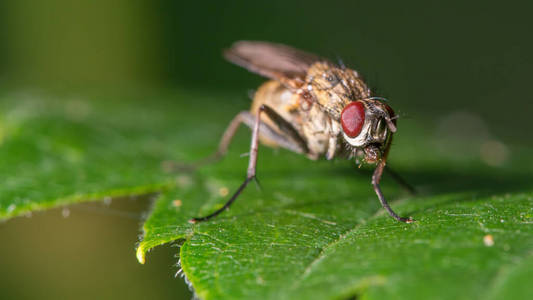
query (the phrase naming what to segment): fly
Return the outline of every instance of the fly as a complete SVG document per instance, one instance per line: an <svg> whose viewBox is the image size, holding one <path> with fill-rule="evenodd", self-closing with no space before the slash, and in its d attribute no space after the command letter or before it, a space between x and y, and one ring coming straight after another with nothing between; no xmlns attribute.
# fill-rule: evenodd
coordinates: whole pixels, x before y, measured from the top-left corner
<svg viewBox="0 0 533 300"><path fill-rule="evenodd" d="M399 176L386 167L386 163L393 135L397 130L396 123L397 117L391 107L385 103L383 98L373 97L370 90L357 72L342 65L337 65L318 56L280 44L252 41L238 41L223 53L225 58L231 62L270 79L259 87L254 96L250 111L243 111L237 114L228 126L222 137L214 158L222 158L226 153L232 138L242 122L252 129L252 135L246 179L229 199L221 208L206 216L190 219L191 223L209 220L228 208L255 177L259 142L270 147L280 147L304 155L313 160L323 157L329 160L339 156L355 160L359 164L364 163L376 165L371 182L379 200L390 216L399 221L408 223L413 222L412 218L401 217L391 209L380 188L380 180L385 169L391 172L392 177L411 191L413 190Z"/></svg>

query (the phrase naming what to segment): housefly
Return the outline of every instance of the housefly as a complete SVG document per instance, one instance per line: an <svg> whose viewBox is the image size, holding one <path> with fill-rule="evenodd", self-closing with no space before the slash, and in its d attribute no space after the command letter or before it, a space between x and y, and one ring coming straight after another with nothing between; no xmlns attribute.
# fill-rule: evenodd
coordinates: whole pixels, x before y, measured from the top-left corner
<svg viewBox="0 0 533 300"><path fill-rule="evenodd" d="M376 165L371 182L381 204L394 219L402 222L411 223L413 219L401 217L394 212L387 202L380 188L380 180L384 172L393 134L397 131L396 122L397 117L391 107L381 97L373 97L371 91L357 72L342 65L338 65L320 57L285 45L255 41L238 41L223 53L225 58L231 62L270 79L259 87L255 93L250 111L243 111L237 114L229 124L221 139L218 150L213 157L220 158L224 156L233 136L242 122L252 129L252 134L247 175L244 181L223 207L206 216L190 219L191 223L204 221L216 216L228 208L256 175L256 167L259 141L267 146L284 148L291 151L302 154L313 160L324 157L328 160L338 156L356 160L359 164L364 163ZM391 171L394 178L409 188L401 178Z"/></svg>

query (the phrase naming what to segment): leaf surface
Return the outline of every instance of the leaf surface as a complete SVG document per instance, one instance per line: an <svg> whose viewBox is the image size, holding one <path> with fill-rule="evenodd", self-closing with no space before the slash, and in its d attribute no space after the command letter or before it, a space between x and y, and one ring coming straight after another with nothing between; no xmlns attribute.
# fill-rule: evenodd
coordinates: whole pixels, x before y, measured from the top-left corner
<svg viewBox="0 0 533 300"><path fill-rule="evenodd" d="M137 258L144 263L147 251L158 245L179 241L181 269L201 299L351 299L358 297L369 299L395 298L406 299L482 299L524 298L533 292L527 283L531 276L533 237L531 170L533 164L526 147L504 146L510 154L502 164L483 147L488 141L471 138L465 140L439 134L439 120L401 120L389 164L419 190L419 195L411 196L385 175L382 185L385 195L401 215L415 217L415 224L399 224L384 213L370 185L371 168L358 169L350 160L313 161L289 152L261 147L258 168L259 185L251 184L230 209L212 221L193 225L186 221L192 217L204 215L221 206L244 179L246 168L249 140L249 130L239 131L227 157L221 162L203 167L194 172L167 172L167 161L192 162L209 154L232 116L249 105L246 100L236 105L231 101L236 95L210 95L174 91L147 101L148 95L136 95L120 99L112 97L81 98L71 96L60 99L35 95L3 94L0 113L0 218L7 218L37 210L79 202L120 196L159 193L149 216L143 226L143 237L137 249Z"/></svg>

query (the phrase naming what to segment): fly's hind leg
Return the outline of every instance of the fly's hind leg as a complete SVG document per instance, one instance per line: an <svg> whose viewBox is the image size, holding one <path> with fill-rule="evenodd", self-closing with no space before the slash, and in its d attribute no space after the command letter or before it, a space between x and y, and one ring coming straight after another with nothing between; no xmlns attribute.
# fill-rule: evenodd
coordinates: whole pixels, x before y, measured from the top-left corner
<svg viewBox="0 0 533 300"><path fill-rule="evenodd" d="M195 169L208 164L216 162L222 159L226 154L229 146L236 132L240 128L241 123L245 123L248 127L253 128L253 125L255 117L251 113L247 111L242 111L236 115L229 124L223 134L216 152L211 155L200 160L196 162L187 164L173 163L167 168L171 171L175 170L186 171L194 171Z"/></svg>
<svg viewBox="0 0 533 300"><path fill-rule="evenodd" d="M299 153L308 153L307 144L293 126L271 108L263 104L262 109L278 127L278 132L266 124L262 122L259 134L264 137L276 142L281 147ZM256 117L248 111L241 111L231 121L224 132L220 141L216 152L211 155L200 160L194 163L185 164L179 163L172 163L164 167L168 171L172 171L176 170L185 171L194 171L195 169L208 164L220 161L227 153L230 144L235 134L242 123L243 123L253 130ZM280 132L286 133L281 135Z"/></svg>
<svg viewBox="0 0 533 300"><path fill-rule="evenodd" d="M259 140L260 135L276 142L281 147L300 153L307 153L307 147L305 142L290 123L285 120L271 108L265 105L262 105L255 116L248 112L242 112L237 115L228 127L221 140L218 150L215 155L224 155L227 151L230 142L240 123L244 123L252 128L252 136L249 155L249 161L246 178L236 191L231 197L221 208L206 216L190 219L189 223L195 223L208 220L218 215L230 207L230 206L242 192L246 187L256 176L256 169ZM274 129L267 124L261 121L261 113L266 113L271 120L278 126L282 133Z"/></svg>
<svg viewBox="0 0 533 300"><path fill-rule="evenodd" d="M260 125L258 135L273 141L281 147L298 153L307 153L308 151L306 142L301 137L291 124L284 119L271 108L266 105L262 105L256 116L248 111L242 111L232 120L226 129L219 143L217 151L209 157L204 160L206 162L213 162L222 159L226 154L233 138L240 125L243 123L254 131L256 120L259 119ZM277 125L281 132L286 134L281 134L270 126L262 121L261 122L260 115L262 111Z"/></svg>
<svg viewBox="0 0 533 300"><path fill-rule="evenodd" d="M236 132L242 123L246 124L248 127L253 128L254 121L255 117L251 113L247 111L242 111L235 116L227 127L223 134L218 146L217 151L207 158L206 157L205 162L213 162L221 160L227 153L230 144Z"/></svg>

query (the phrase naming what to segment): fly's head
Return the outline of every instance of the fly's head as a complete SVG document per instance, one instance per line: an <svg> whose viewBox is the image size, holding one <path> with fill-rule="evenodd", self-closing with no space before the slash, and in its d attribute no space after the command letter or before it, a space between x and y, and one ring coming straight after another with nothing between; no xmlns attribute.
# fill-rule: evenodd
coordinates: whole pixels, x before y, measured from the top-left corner
<svg viewBox="0 0 533 300"><path fill-rule="evenodd" d="M394 112L386 103L369 97L368 99L353 101L345 106L341 113L340 121L342 126L342 134L345 141L353 151L351 152L360 154L366 163L375 163L386 157L388 149L390 145L392 135L396 130L396 120Z"/></svg>

